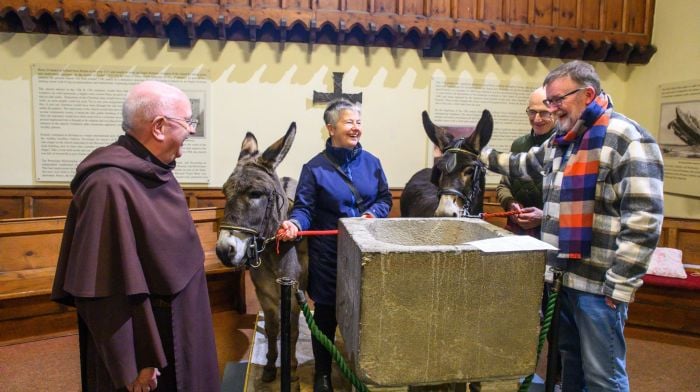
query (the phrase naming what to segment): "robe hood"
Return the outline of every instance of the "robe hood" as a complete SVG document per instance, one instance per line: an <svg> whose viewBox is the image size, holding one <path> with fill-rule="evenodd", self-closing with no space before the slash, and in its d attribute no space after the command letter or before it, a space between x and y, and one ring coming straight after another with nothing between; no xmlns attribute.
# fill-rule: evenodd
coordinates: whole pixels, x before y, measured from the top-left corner
<svg viewBox="0 0 700 392"><path fill-rule="evenodd" d="M74 194L82 182L89 174L98 169L111 166L120 168L141 179L156 183L165 183L172 178L171 172L175 167L175 161L169 164L162 163L139 142L130 135L121 135L113 145L98 148L88 155L78 166L76 170L76 174L70 185L71 191ZM137 160L133 159L135 155L141 159Z"/></svg>
<svg viewBox="0 0 700 392"><path fill-rule="evenodd" d="M79 164L71 186L73 197L67 216L52 294L53 299L69 305L73 305L73 297L85 298L141 294L174 295L184 288L195 273L204 267L204 253L182 189L172 173L175 164L164 164L159 161L133 137L123 135L112 145L96 149Z"/></svg>

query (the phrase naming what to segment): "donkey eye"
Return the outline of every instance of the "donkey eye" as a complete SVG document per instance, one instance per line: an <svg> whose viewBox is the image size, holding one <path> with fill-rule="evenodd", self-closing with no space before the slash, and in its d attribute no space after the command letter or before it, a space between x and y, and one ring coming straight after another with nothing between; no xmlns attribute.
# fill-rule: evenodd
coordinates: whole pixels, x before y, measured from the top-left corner
<svg viewBox="0 0 700 392"><path fill-rule="evenodd" d="M250 199L256 199L261 197L265 194L263 192L259 191L258 191L252 190L254 191L250 191L248 195Z"/></svg>

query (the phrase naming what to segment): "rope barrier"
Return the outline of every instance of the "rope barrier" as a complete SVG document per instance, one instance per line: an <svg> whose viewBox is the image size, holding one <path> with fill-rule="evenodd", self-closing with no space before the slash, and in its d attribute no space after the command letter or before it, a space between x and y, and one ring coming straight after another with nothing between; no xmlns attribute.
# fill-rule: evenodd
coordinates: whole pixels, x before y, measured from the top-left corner
<svg viewBox="0 0 700 392"><path fill-rule="evenodd" d="M296 296L298 302L307 322L307 324L312 334L328 351L332 356L345 378L360 392L369 392L369 390L357 377L348 366L344 359L333 342L319 330L308 307L303 291L297 290Z"/></svg>
<svg viewBox="0 0 700 392"><path fill-rule="evenodd" d="M549 331L550 327L555 311L561 283L561 276L555 276L555 280L547 302L544 319L542 323L542 328L541 328L538 342L537 351L536 364L539 360L540 354ZM518 391L519 392L527 392L534 377L534 372L524 379Z"/></svg>

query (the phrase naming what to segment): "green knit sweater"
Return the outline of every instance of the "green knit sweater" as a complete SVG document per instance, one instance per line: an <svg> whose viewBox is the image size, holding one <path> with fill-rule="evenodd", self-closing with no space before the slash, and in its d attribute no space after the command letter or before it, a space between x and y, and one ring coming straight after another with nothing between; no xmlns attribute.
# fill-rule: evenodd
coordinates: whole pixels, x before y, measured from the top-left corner
<svg viewBox="0 0 700 392"><path fill-rule="evenodd" d="M524 207L535 207L542 209L543 204L542 189L542 182L538 181L534 182L510 178L503 176L497 188L497 198L503 209L507 211L513 202L517 202ZM552 135L554 128L547 133L542 135L535 135L532 129L529 134L521 136L514 140L511 146L511 152L516 153L525 152L535 145L540 145Z"/></svg>

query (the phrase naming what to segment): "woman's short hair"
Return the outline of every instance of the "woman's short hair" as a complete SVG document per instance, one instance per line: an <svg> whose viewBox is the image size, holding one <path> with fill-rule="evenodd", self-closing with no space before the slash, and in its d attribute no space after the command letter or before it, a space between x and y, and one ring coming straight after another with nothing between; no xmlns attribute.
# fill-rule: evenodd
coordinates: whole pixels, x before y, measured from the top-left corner
<svg viewBox="0 0 700 392"><path fill-rule="evenodd" d="M345 110L350 110L355 112L361 115L361 107L359 103L354 103L344 98L340 98L332 101L329 103L324 112L323 117L325 124L336 124L340 117L340 113Z"/></svg>

